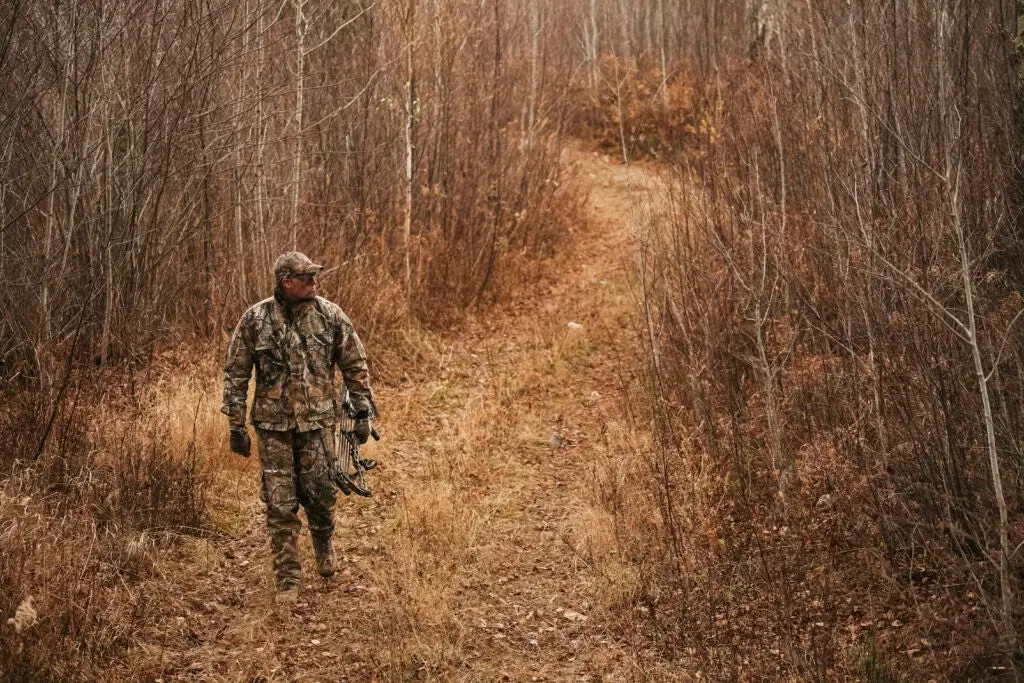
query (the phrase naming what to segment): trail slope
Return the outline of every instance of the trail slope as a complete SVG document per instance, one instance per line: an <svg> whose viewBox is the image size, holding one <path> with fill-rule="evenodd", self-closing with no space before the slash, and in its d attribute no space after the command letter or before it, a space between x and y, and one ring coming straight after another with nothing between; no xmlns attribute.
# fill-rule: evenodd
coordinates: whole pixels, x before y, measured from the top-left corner
<svg viewBox="0 0 1024 683"><path fill-rule="evenodd" d="M299 607L285 610L273 607L268 544L258 497L258 463L242 463L227 488L222 536L193 544L163 571L181 577L182 591L124 664L126 676L157 671L162 680L253 681L290 680L635 680L643 677L633 645L617 641L607 626L617 599L628 594L634 580L625 564L617 563L612 528L594 487L594 473L619 455L615 442L623 416L619 389L633 380L636 336L629 276L633 246L630 220L653 187L652 174L639 167L628 168L572 147L562 158L569 178L586 190L588 223L577 228L559 271L513 300L449 333L409 339L416 376L377 388L384 439L366 450L383 463L375 474L373 499L339 499L336 544L342 571L329 582L316 577L307 532L303 531L304 592Z"/></svg>

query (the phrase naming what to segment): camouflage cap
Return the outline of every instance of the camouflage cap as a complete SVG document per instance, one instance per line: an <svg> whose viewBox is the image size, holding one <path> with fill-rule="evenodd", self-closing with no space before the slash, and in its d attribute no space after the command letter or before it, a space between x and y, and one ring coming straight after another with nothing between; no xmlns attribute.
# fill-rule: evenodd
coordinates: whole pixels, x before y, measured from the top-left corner
<svg viewBox="0 0 1024 683"><path fill-rule="evenodd" d="M308 257L300 252L294 251L282 253L275 262L274 269L275 277L279 280L285 277L291 277L303 275L313 275L317 274L325 268L321 265L313 263Z"/></svg>

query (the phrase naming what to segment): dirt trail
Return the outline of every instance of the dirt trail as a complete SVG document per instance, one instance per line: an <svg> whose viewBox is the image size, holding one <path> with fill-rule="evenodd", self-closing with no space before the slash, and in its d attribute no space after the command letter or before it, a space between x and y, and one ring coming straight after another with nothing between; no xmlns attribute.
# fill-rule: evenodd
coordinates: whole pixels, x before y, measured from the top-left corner
<svg viewBox="0 0 1024 683"><path fill-rule="evenodd" d="M633 250L629 219L652 181L642 167L628 169L603 157L570 147L562 162L587 192L591 228L577 230L562 270L530 293L447 336L425 335L409 344L422 349L423 378L377 389L384 439L367 450L384 463L374 477L374 498L339 500L336 541L342 572L328 583L316 577L307 533L303 530L304 593L299 607L284 611L273 606L267 540L257 496L256 462L245 463L230 492L236 510L219 522L225 536L194 544L167 572L189 576L168 612L171 616L143 636L148 644L133 652L123 673L160 671L162 680L268 681L273 680L644 680L634 646L616 640L607 627L610 600L631 586L627 569L615 576L614 547L603 511L594 506L593 473L611 456L606 436L621 417L618 384L630 381L635 329L627 270Z"/></svg>

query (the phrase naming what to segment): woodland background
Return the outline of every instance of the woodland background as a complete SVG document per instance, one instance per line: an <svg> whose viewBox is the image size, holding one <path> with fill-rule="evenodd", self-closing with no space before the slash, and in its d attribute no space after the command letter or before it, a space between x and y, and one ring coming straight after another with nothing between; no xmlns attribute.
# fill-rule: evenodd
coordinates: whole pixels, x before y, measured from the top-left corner
<svg viewBox="0 0 1024 683"><path fill-rule="evenodd" d="M1020 662L1022 503L1021 171L1022 119L1020 8L1013 2L893 0L878 3L680 0L407 0L403 2L216 0L10 0L0 7L0 468L0 614L12 617L26 594L47 585L48 616L27 644L15 624L0 624L0 673L12 680L87 680L128 647L149 606L127 598L163 547L216 526L208 495L216 474L195 437L194 406L166 415L154 400L194 359L218 353L242 309L270 292L274 256L296 246L333 267L323 278L327 297L343 294L383 380L403 372L403 330L455 326L466 311L481 312L552 264L578 227L578 197L561 187L558 160L564 141L577 137L629 161L645 157L671 168L673 194L636 237L637 326L647 344L637 356L648 390L631 398L637 421L654 430L654 447L636 453L643 475L603 491L643 590L631 596L616 627L637 632L668 661L694 657L722 678L759 677L783 655L792 676L819 680L836 671L867 680L1016 676Z"/></svg>

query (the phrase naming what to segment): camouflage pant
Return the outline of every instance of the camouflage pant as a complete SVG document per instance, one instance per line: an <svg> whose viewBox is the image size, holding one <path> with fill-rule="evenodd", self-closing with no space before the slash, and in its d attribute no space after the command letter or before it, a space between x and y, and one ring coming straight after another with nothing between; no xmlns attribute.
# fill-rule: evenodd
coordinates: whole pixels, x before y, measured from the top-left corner
<svg viewBox="0 0 1024 683"><path fill-rule="evenodd" d="M261 498L267 507L267 523L273 554L273 566L278 589L297 587L300 581L301 571L297 544L301 523L297 515L300 502L306 512L311 534L315 538L329 538L334 530L333 518L336 490L329 477L329 463L333 455L333 429L328 428L309 432L257 430L262 471Z"/></svg>

